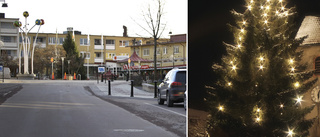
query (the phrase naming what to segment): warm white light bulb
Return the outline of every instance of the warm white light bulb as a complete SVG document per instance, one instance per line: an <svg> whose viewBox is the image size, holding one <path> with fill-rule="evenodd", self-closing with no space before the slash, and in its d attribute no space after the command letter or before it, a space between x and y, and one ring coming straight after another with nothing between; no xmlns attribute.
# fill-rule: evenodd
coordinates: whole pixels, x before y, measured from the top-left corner
<svg viewBox="0 0 320 137"><path fill-rule="evenodd" d="M243 33L244 31L244 29L239 30Z"/></svg>
<svg viewBox="0 0 320 137"><path fill-rule="evenodd" d="M270 6L267 6L266 9L269 10L270 8Z"/></svg>
<svg viewBox="0 0 320 137"><path fill-rule="evenodd" d="M258 118L257 116L256 121L258 124L261 120L261 118L259 117Z"/></svg>
<svg viewBox="0 0 320 137"><path fill-rule="evenodd" d="M263 62L264 58L262 56L259 58L261 62L262 60Z"/></svg>
<svg viewBox="0 0 320 137"><path fill-rule="evenodd" d="M261 64L259 67L260 71L261 70L264 68Z"/></svg>
<svg viewBox="0 0 320 137"><path fill-rule="evenodd" d="M300 87L300 83L299 82L295 82L297 83L294 83L294 85L296 88Z"/></svg>
<svg viewBox="0 0 320 137"><path fill-rule="evenodd" d="M236 46L239 48L241 48L241 45L239 44Z"/></svg>
<svg viewBox="0 0 320 137"><path fill-rule="evenodd" d="M296 96L298 97L294 100L296 100L296 104L302 104L300 103L304 100L302 100L303 96Z"/></svg>
<svg viewBox="0 0 320 137"><path fill-rule="evenodd" d="M235 70L236 68L236 66L232 66L232 70Z"/></svg>
<svg viewBox="0 0 320 137"><path fill-rule="evenodd" d="M268 20L265 20L264 23L267 24L268 22Z"/></svg>
<svg viewBox="0 0 320 137"><path fill-rule="evenodd" d="M250 6L249 4L248 9L251 10L252 8L251 4Z"/></svg>
<svg viewBox="0 0 320 137"><path fill-rule="evenodd" d="M295 133L294 134L293 129L288 129L287 135L288 133L287 137L290 137L288 136L292 137Z"/></svg>
<svg viewBox="0 0 320 137"><path fill-rule="evenodd" d="M219 108L218 106L219 111L224 111L224 107L220 105Z"/></svg>
<svg viewBox="0 0 320 137"><path fill-rule="evenodd" d="M243 25L246 25L246 21L243 21Z"/></svg>
<svg viewBox="0 0 320 137"><path fill-rule="evenodd" d="M293 59L289 59L289 63L292 64L294 63L294 60Z"/></svg>
<svg viewBox="0 0 320 137"><path fill-rule="evenodd" d="M295 68L293 66L291 69L291 72L294 72L295 70Z"/></svg>
<svg viewBox="0 0 320 137"><path fill-rule="evenodd" d="M231 82L228 82L228 86L231 86L232 85Z"/></svg>

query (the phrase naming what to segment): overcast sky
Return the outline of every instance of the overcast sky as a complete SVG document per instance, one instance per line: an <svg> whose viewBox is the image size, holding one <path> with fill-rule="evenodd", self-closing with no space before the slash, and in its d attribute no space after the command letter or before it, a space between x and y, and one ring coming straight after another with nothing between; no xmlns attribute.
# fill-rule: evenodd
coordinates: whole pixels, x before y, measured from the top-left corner
<svg viewBox="0 0 320 137"><path fill-rule="evenodd" d="M8 8L1 8L0 11L5 13L6 18L19 18L23 25L25 24L25 19L23 15L24 10L29 12L28 22L29 24L28 28L32 27L36 19L44 19L45 23L41 28L39 32L48 33L55 33L57 28L59 34L66 31L67 27L72 27L76 30L80 31L84 34L105 35L122 36L123 32L123 25L127 26L129 36L137 36L136 34L144 36L148 36L133 20L132 18L137 19L138 22L142 22L141 17L141 12L148 3L154 3L154 0L52 0L48 1L42 0L6 0L8 4ZM164 9L165 13L163 21L167 22L167 27L163 34L163 37L168 37L169 30L176 34L187 34L187 0L166 0ZM35 32L39 28L34 28L31 32ZM0 0L2 4L4 0Z"/></svg>

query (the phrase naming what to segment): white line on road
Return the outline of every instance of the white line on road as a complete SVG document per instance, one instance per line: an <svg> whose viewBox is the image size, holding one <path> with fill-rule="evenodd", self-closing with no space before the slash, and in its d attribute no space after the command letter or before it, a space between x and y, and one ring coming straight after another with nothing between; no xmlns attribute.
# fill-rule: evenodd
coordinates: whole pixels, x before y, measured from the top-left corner
<svg viewBox="0 0 320 137"><path fill-rule="evenodd" d="M145 130L137 129L114 129L115 132L142 132Z"/></svg>
<svg viewBox="0 0 320 137"><path fill-rule="evenodd" d="M159 108L163 110L165 110L178 115L186 117L186 115L180 113L167 109L154 105L153 104L145 103L145 104L153 106Z"/></svg>

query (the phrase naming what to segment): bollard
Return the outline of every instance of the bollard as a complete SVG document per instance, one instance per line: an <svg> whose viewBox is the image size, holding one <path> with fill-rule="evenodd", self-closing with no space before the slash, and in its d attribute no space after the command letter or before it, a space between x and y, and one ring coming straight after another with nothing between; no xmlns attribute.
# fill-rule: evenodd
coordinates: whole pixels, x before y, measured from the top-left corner
<svg viewBox="0 0 320 137"><path fill-rule="evenodd" d="M133 80L131 80L131 96L129 97L134 97L133 92Z"/></svg>
<svg viewBox="0 0 320 137"><path fill-rule="evenodd" d="M111 83L109 79L108 82L108 95L111 95Z"/></svg>
<svg viewBox="0 0 320 137"><path fill-rule="evenodd" d="M103 82L103 74L101 74L101 82Z"/></svg>
<svg viewBox="0 0 320 137"><path fill-rule="evenodd" d="M127 82L129 79L129 74L128 72L126 79Z"/></svg>
<svg viewBox="0 0 320 137"><path fill-rule="evenodd" d="M98 72L97 75L97 84L99 84Z"/></svg>
<svg viewBox="0 0 320 137"><path fill-rule="evenodd" d="M154 81L154 98L157 98L157 81Z"/></svg>

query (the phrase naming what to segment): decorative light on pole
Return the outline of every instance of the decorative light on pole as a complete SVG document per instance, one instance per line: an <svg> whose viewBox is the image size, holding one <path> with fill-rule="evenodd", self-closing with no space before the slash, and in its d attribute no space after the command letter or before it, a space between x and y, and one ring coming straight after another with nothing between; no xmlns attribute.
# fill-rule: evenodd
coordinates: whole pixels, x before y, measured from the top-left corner
<svg viewBox="0 0 320 137"><path fill-rule="evenodd" d="M23 49L24 61L24 74L29 74L29 70L28 66L29 61L28 60L28 55L31 55L31 68L32 68L31 72L33 75L33 63L34 51L37 38L39 31L42 25L44 25L44 20L42 19L38 19L35 21L35 25L29 30L28 31L27 24L28 26L27 20L27 16L28 18L29 14L26 10L24 13L23 11L23 16L25 17L25 21L24 30L21 28L22 24L20 21L15 21L13 25L21 30L22 43L22 47L19 49ZM32 49L32 53L30 53L31 45L30 41L31 41L29 37L28 38L28 33L37 25L39 25L39 28L36 34L36 37L35 37ZM21 73L21 61L20 50L19 53L19 73Z"/></svg>

